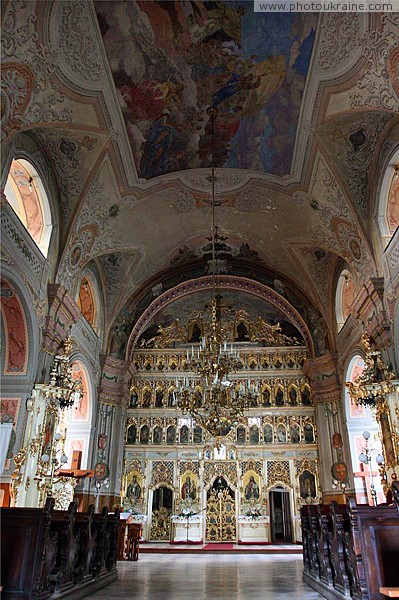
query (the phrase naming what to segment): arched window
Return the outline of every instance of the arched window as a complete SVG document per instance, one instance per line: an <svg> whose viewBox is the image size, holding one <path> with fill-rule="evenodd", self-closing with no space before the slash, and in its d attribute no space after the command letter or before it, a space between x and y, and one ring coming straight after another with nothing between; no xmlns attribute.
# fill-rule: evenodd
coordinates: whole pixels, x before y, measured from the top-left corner
<svg viewBox="0 0 399 600"><path fill-rule="evenodd" d="M5 195L10 205L45 257L47 257L52 228L50 207L46 193L40 177L33 165L24 159L14 159L11 164L9 173L5 188Z"/></svg>
<svg viewBox="0 0 399 600"><path fill-rule="evenodd" d="M345 268L340 275L337 283L335 303L336 309L337 330L340 331L349 315L350 317L355 294L354 284L351 272Z"/></svg>
<svg viewBox="0 0 399 600"><path fill-rule="evenodd" d="M345 396L346 416L353 472L354 476L356 499L358 503L366 504L371 500L370 489L370 470L369 465L365 465L358 459L365 447L365 440L363 436L363 432L368 431L371 435L367 445L371 448L376 448L381 454L381 443L378 436L378 425L369 407L357 406L351 399L347 388L345 388ZM363 358L359 355L355 355L351 360L347 369L345 381L355 382L356 378L361 375L364 369L365 365ZM372 461L373 481L377 493L378 503L386 502L381 485L380 478L375 460L376 452L372 454Z"/></svg>
<svg viewBox="0 0 399 600"><path fill-rule="evenodd" d="M397 148L390 158L385 170L382 180L379 194L378 211L378 220L383 248L385 249L399 225L399 148Z"/></svg>
<svg viewBox="0 0 399 600"><path fill-rule="evenodd" d="M399 164L397 164L392 172L388 195L387 209L386 214L386 218L389 232L392 237L399 225Z"/></svg>

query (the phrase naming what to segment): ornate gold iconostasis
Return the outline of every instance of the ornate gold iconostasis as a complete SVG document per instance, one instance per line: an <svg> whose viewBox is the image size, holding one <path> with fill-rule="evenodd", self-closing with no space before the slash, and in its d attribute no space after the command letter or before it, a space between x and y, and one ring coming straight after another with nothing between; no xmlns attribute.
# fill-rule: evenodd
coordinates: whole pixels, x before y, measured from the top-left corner
<svg viewBox="0 0 399 600"><path fill-rule="evenodd" d="M201 519L201 540L211 542L240 540L240 520L255 529L257 520L264 520L268 529L270 520L270 499L273 489L285 490L289 497L292 542L302 539L297 516L303 503L316 503L320 498L318 471L317 434L314 408L311 403L311 386L302 369L308 351L304 345L297 345L266 348L250 342L235 343L239 349L244 368L233 376L238 380L249 379L259 392L236 428L217 441L178 409L175 402L176 380L188 375L185 366L187 348L190 353L195 342L181 348L142 348L134 353L135 374L127 401L127 413L125 447L125 470L122 501L125 510L131 510L134 518L143 520L143 536L150 541L169 541L173 539L172 516ZM132 491L133 478L143 489L138 501ZM201 402L202 388L194 385L193 392ZM214 489L219 477L226 481L226 487ZM265 539L270 540L270 531L265 529ZM194 335L192 326L185 335ZM305 484L302 475L305 471L307 476Z"/></svg>

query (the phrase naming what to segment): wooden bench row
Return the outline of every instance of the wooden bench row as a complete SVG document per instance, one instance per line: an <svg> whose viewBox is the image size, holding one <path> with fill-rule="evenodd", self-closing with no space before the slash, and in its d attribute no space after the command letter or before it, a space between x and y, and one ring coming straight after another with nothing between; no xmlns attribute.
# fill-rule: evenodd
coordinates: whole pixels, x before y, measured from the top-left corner
<svg viewBox="0 0 399 600"><path fill-rule="evenodd" d="M357 600L385 600L380 591L381 587L399 587L399 515L393 506L384 505L375 508L367 505L356 505L355 499L349 499L347 505L338 505L335 501L328 505L308 506L301 508L301 515L303 542L304 580L325 597L332 600L351 597Z"/></svg>
<svg viewBox="0 0 399 600"><path fill-rule="evenodd" d="M27 508L2 508L1 513L1 573L2 597L6 600L43 600L55 597L79 599L116 579L117 575L116 566L118 542L118 525L119 513L108 514L108 509L104 508L101 513L96 514L92 504L86 513L77 513L78 503L72 501L67 511L54 510L54 498L48 498L43 509Z"/></svg>

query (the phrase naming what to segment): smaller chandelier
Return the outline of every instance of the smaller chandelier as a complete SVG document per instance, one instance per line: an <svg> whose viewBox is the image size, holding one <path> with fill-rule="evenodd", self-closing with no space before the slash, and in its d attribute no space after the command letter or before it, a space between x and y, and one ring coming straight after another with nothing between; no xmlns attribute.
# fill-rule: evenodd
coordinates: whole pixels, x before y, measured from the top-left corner
<svg viewBox="0 0 399 600"><path fill-rule="evenodd" d="M79 401L82 395L82 383L79 379L73 378L72 369L70 362L70 356L73 346L73 339L68 335L63 344L63 349L61 354L56 354L53 361L50 373L50 380L44 391L46 396L58 402L61 409L69 408Z"/></svg>
<svg viewBox="0 0 399 600"><path fill-rule="evenodd" d="M362 405L371 407L375 407L377 403L382 403L390 394L394 392L394 388L392 381L396 377L394 372L384 363L380 350L371 350L370 339L366 332L361 337L361 342L365 352L365 367L361 375L356 378L354 382L346 382L351 399L358 405Z"/></svg>

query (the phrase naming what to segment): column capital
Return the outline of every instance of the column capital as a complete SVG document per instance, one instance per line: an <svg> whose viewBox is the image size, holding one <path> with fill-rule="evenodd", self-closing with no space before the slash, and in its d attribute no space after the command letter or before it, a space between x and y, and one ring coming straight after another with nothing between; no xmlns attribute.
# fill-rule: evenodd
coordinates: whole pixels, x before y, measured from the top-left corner
<svg viewBox="0 0 399 600"><path fill-rule="evenodd" d="M128 382L131 377L129 368L131 363L111 356L100 355L101 376L98 400L104 403L116 405L122 405L127 397L128 395Z"/></svg>
<svg viewBox="0 0 399 600"><path fill-rule="evenodd" d="M313 403L337 402L340 398L340 391L339 378L337 373L336 362L337 356L328 352L313 359L307 359L303 366L304 374L308 377L311 382L312 396Z"/></svg>

